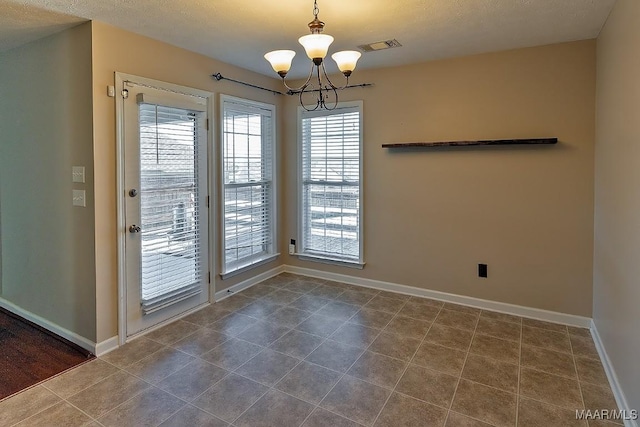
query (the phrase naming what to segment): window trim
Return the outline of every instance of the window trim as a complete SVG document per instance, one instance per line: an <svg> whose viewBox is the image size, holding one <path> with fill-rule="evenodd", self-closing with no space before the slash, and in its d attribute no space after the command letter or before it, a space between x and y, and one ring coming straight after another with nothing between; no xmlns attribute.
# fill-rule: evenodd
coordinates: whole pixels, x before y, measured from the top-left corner
<svg viewBox="0 0 640 427"><path fill-rule="evenodd" d="M297 157L297 195L298 201L297 205L298 209L297 219L298 223L298 238L297 253L293 254L302 260L342 266L359 269L363 269L366 264L364 260L364 212L363 157L363 101L353 101L339 102L334 110L325 110L307 111L302 106L298 106L297 111L297 146L298 150ZM303 205L304 201L303 192L304 187L303 166L303 151L302 118L327 116L338 113L345 109L357 109L359 113L359 180L358 184L359 192L359 212L358 225L359 247L359 258L356 260L344 258L325 256L311 252L303 252L304 244L304 220L303 215L304 209ZM308 108L313 108L313 106L308 106Z"/></svg>
<svg viewBox="0 0 640 427"><path fill-rule="evenodd" d="M275 105L228 95L220 94L220 104L219 111L220 117L219 138L219 174L220 208L218 213L220 220L221 249L220 260L221 266L219 275L223 280L229 278L265 264L275 259L280 255L278 251L277 208L278 204L277 199L278 192L277 183L277 135L277 121ZM245 107L248 112L262 110L271 111L271 157L272 161L271 170L271 190L272 194L270 206L271 243L268 253L252 258L250 262L243 263L239 262L235 263L232 268L227 269L226 256L226 240L224 211L225 207L225 197L224 164L225 160L224 151L224 119L227 102Z"/></svg>

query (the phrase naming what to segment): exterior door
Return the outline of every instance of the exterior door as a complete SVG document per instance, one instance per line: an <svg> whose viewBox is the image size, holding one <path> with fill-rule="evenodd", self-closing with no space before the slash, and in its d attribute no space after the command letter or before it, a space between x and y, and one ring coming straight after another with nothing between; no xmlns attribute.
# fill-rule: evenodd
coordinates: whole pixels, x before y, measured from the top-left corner
<svg viewBox="0 0 640 427"><path fill-rule="evenodd" d="M124 152L124 171L125 245L127 336L135 334L209 301L208 208L207 133L206 129L207 107L206 99L124 82L123 117Z"/></svg>

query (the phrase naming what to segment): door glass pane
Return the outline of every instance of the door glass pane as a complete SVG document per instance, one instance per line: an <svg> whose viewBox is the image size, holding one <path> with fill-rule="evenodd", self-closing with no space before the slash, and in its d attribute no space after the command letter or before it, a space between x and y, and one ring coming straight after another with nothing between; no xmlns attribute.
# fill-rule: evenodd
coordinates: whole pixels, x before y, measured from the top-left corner
<svg viewBox="0 0 640 427"><path fill-rule="evenodd" d="M198 115L188 110L141 103L139 113L140 117L140 154L141 252L141 298L143 307L152 310L154 306L166 304L172 300L181 299L199 291L203 273L200 252L201 247L199 210L200 200L198 188Z"/></svg>

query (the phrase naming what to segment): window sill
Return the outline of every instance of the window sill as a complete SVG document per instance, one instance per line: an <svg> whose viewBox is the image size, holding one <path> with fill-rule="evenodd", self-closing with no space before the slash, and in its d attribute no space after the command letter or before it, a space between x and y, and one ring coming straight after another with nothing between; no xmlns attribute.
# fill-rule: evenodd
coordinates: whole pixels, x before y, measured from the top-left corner
<svg viewBox="0 0 640 427"><path fill-rule="evenodd" d="M357 269L363 269L366 263L358 261L351 261L337 258L333 258L316 255L308 254L297 253L292 255L297 256L300 260L308 261L317 262L342 266Z"/></svg>
<svg viewBox="0 0 640 427"><path fill-rule="evenodd" d="M220 273L220 277L224 280L231 277L235 276L259 266L263 265L276 259L281 253L274 253L276 254L271 254L263 256L263 257L253 261L249 264L242 266L238 267L233 270L222 273Z"/></svg>

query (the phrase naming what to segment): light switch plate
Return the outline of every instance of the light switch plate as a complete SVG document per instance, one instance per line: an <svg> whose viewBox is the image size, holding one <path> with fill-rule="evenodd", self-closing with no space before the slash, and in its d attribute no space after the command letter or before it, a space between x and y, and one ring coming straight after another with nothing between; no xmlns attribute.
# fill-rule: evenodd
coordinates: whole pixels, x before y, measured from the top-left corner
<svg viewBox="0 0 640 427"><path fill-rule="evenodd" d="M77 183L85 183L85 167L81 166L72 166L72 182Z"/></svg>
<svg viewBox="0 0 640 427"><path fill-rule="evenodd" d="M85 190L75 190L74 188L73 193L73 206L87 207L86 206L86 195Z"/></svg>

